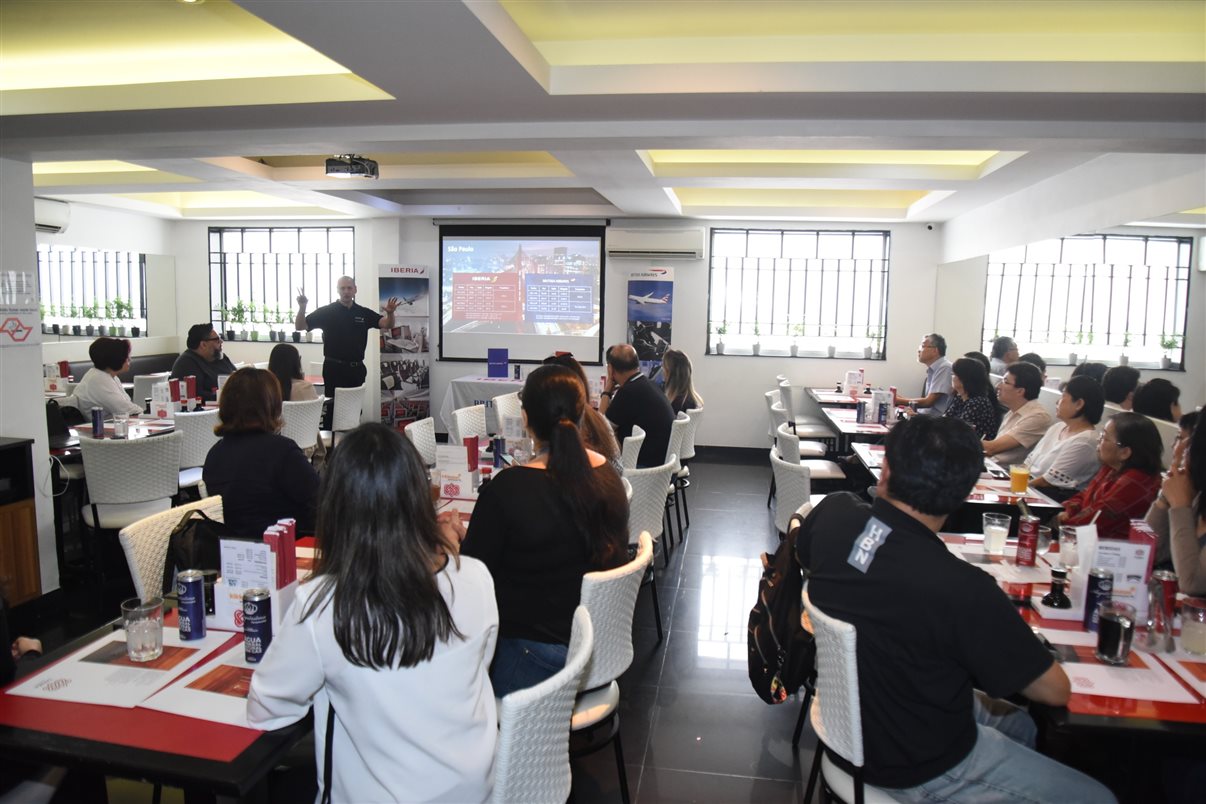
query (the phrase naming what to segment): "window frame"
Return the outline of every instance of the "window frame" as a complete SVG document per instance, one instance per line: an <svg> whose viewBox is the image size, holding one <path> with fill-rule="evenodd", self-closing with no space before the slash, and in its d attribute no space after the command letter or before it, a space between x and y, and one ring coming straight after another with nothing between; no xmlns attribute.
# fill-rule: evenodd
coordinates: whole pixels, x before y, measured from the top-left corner
<svg viewBox="0 0 1206 804"><path fill-rule="evenodd" d="M138 337L149 336L147 303L146 254L132 251L53 244L39 244L36 251L39 310L44 329L58 335L76 335L92 337L99 328L100 334L126 337L128 328L138 329ZM70 255L64 261L61 255ZM64 275L67 287L63 287Z"/></svg>

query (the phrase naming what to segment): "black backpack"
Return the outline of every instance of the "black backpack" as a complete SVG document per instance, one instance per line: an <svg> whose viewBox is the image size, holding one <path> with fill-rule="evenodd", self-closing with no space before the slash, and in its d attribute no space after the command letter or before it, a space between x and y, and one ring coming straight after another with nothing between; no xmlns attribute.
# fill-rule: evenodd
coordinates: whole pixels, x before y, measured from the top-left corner
<svg viewBox="0 0 1206 804"><path fill-rule="evenodd" d="M203 511L194 509L186 512L169 536L163 575L163 593L168 594L174 591L176 573L188 569L215 570L220 568L220 540L237 538L226 525L211 518Z"/></svg>
<svg viewBox="0 0 1206 804"><path fill-rule="evenodd" d="M782 703L799 689L815 671L815 646L812 635L805 631L801 623L801 594L803 586L803 573L795 555L794 542L801 520L793 515L788 533L773 556L763 553L764 572L759 584L757 601L750 613L748 623L748 673L754 692L768 704Z"/></svg>

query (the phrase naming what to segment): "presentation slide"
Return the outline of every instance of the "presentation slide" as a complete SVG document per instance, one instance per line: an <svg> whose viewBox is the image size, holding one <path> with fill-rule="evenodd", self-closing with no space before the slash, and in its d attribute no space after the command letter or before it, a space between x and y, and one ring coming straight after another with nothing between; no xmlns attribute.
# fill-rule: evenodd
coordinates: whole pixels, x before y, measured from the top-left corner
<svg viewBox="0 0 1206 804"><path fill-rule="evenodd" d="M603 226L443 226L441 230L441 359L485 360L488 348L507 348L512 360L540 360L559 350L573 352L582 362L597 362L601 356Z"/></svg>

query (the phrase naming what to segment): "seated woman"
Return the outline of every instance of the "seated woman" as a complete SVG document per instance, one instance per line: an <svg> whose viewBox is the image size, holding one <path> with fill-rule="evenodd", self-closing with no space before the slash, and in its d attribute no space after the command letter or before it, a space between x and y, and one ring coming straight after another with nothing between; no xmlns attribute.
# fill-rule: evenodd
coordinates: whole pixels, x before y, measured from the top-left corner
<svg viewBox="0 0 1206 804"><path fill-rule="evenodd" d="M1179 421L1181 415L1181 409L1179 403L1180 389L1169 381L1162 378L1155 378L1143 384L1135 391L1133 401L1133 411L1153 418L1171 422Z"/></svg>
<svg viewBox="0 0 1206 804"><path fill-rule="evenodd" d="M455 542L460 537L438 522L430 501L425 465L407 439L384 425L373 423L351 432L334 452L323 481L317 534L318 558L312 578L302 583L280 629L253 675L247 702L248 721L254 728L276 729L302 719L314 704L318 787L329 785L331 801L484 801L490 797L497 732L497 706L485 669L494 650L499 620L492 579L480 561L456 556ZM331 778L323 778L327 748L331 751Z"/></svg>
<svg viewBox="0 0 1206 804"><path fill-rule="evenodd" d="M1104 394L1099 383L1086 376L1079 376L1066 382L1055 411L1059 422L1051 427L1023 462L1030 468L1030 484L1057 500L1064 500L1083 489L1099 470L1101 465L1097 455L1098 436L1095 427L1101 418L1104 407Z"/></svg>
<svg viewBox="0 0 1206 804"><path fill-rule="evenodd" d="M620 461L620 447L616 439L614 429L604 416L595 408L587 403L580 427L584 443L590 449L603 455L618 473L622 468ZM584 368L571 354L564 353L545 358L542 364L563 366L571 370L580 381L588 401L590 397L589 384Z"/></svg>
<svg viewBox="0 0 1206 804"><path fill-rule="evenodd" d="M117 375L129 369L131 345L128 340L115 338L101 337L93 341L89 348L89 356L94 365L83 375L72 396L65 399L62 403L78 408L87 421L92 407L101 407L107 417L137 415L143 411L142 406L135 404L123 388Z"/></svg>
<svg viewBox="0 0 1206 804"><path fill-rule="evenodd" d="M675 349L667 349L662 358L662 366L665 377L665 392L675 414L704 406L702 398L692 383L692 364L685 352Z"/></svg>
<svg viewBox="0 0 1206 804"><path fill-rule="evenodd" d="M271 350L268 369L279 381L283 401L304 401L318 398L314 385L306 380L302 368L300 355L296 347L290 344L280 343Z"/></svg>
<svg viewBox="0 0 1206 804"><path fill-rule="evenodd" d="M1206 429L1197 413L1186 413L1180 419L1180 433L1175 445L1172 464L1159 496L1147 514L1146 521L1158 535L1156 558L1157 565L1170 566L1176 571L1181 592L1192 595L1206 595L1206 493Z"/></svg>
<svg viewBox="0 0 1206 804"><path fill-rule="evenodd" d="M203 469L203 481L209 495L222 495L224 521L237 535L252 537L260 536L265 528L282 518L296 518L299 533L313 533L315 503L318 487L318 475L295 442L280 434L282 407L279 384L272 373L263 369L243 368L229 376L219 396L219 423L214 431L222 438L208 452Z"/></svg>
<svg viewBox="0 0 1206 804"><path fill-rule="evenodd" d="M955 397L945 412L945 416L962 420L971 426L982 440L995 438L1000 424L1000 414L987 372L978 360L968 357L957 359L952 366L952 384Z"/></svg>
<svg viewBox="0 0 1206 804"><path fill-rule="evenodd" d="M525 422L536 448L536 457L530 463L503 471L480 492L461 553L482 559L494 578L500 618L499 642L491 669L495 695L501 697L549 678L564 666L574 610L579 602L582 577L587 572L618 567L627 561L628 505L619 476L602 455L583 446L579 428L587 402L580 381L569 368L545 364L529 374L521 397Z"/></svg>
<svg viewBox="0 0 1206 804"><path fill-rule="evenodd" d="M1128 539L1130 519L1144 516L1159 491L1161 480L1163 444L1155 425L1147 418L1138 414L1126 412L1117 414L1108 421L1099 439L1098 454L1102 466L1089 485L1064 503L1064 510L1054 519L1057 525L1084 525L1095 521L1100 538Z"/></svg>

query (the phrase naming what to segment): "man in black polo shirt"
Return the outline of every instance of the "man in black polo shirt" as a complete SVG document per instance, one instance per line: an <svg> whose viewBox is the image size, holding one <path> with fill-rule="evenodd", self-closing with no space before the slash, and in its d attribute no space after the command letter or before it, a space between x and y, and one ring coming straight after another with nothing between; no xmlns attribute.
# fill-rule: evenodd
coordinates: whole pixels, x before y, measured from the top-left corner
<svg viewBox="0 0 1206 804"><path fill-rule="evenodd" d="M307 297L299 293L297 300L299 308L295 318L295 328L299 331L322 329L324 361L323 368L324 394L333 398L335 388L353 388L364 384L366 376L364 359L367 342L367 332L372 329L388 329L394 326L394 313L400 301L394 296L386 302L384 315L355 303L357 288L352 277L344 276L337 280L338 300L306 315Z"/></svg>
<svg viewBox="0 0 1206 804"><path fill-rule="evenodd" d="M601 396L599 410L612 424L619 442L632 434L633 425L640 426L646 434L637 462L638 467L660 466L665 462L672 424L675 414L666 396L646 377L640 372L638 356L633 346L628 344L618 344L607 349L607 385Z"/></svg>
<svg viewBox="0 0 1206 804"><path fill-rule="evenodd" d="M877 499L870 506L848 493L830 494L808 515L795 541L798 558L808 573L808 594L816 608L857 628L857 660L867 783L887 789L899 801L1114 801L1108 789L1096 781L1033 750L1036 727L1024 710L997 699L1019 693L1033 701L1058 706L1069 700L1070 680L1022 619L992 577L951 553L936 534L949 514L962 505L982 470L982 451L975 433L961 421L940 417L916 417L897 424L887 438Z"/></svg>
<svg viewBox="0 0 1206 804"><path fill-rule="evenodd" d="M194 325L189 328L186 339L186 350L175 360L169 378L178 379L191 375L196 377L196 395L209 403L216 400L219 375L231 375L236 369L230 359L222 354L222 339L213 328L211 323L206 322ZM134 400L138 404L142 404L143 400Z"/></svg>

